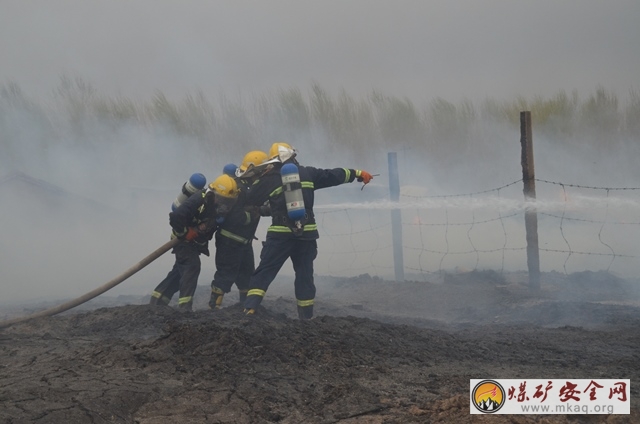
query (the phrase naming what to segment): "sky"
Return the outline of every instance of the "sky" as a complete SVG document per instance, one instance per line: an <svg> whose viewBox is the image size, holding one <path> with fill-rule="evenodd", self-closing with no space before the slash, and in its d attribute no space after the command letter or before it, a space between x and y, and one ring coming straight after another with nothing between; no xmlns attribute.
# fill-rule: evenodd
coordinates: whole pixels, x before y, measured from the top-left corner
<svg viewBox="0 0 640 424"><path fill-rule="evenodd" d="M316 82L329 91L344 90L357 96L376 91L421 102L439 97L449 101L493 99L511 99L515 96L551 96L562 90L589 94L600 86L621 96L640 88L640 3L636 0L456 0L326 0L320 1L298 0L187 0L177 1L155 0L58 0L42 1L0 0L0 83L15 82L32 97L49 94L59 83L61 75L80 77L108 95L147 98L159 90L172 98L199 91L209 95L221 93L242 95L296 87L304 90Z"/></svg>

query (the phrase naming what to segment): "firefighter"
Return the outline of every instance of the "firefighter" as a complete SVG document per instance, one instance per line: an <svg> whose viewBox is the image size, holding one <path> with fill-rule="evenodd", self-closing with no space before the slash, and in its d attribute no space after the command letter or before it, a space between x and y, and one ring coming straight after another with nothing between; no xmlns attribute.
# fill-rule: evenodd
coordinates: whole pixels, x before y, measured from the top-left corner
<svg viewBox="0 0 640 424"><path fill-rule="evenodd" d="M254 239L260 216L259 208L253 207L246 207L245 202L248 191L253 182L259 177L256 167L267 159L267 153L259 151L253 151L246 154L240 166L235 174L240 193L237 202L224 219L220 221L215 237L216 250L215 259L216 269L211 286L211 294L209 304L210 309L220 309L225 294L230 292L234 282L239 290L239 301L244 302L247 295L249 280L255 269L255 263L252 243Z"/></svg>
<svg viewBox="0 0 640 424"><path fill-rule="evenodd" d="M178 308L187 311L193 311L193 298L201 268L200 253L209 256L208 244L217 228L218 222L222 220L237 201L238 189L234 178L227 175L221 175L204 189L197 191L170 213L169 218L172 229L171 238L178 238L183 241L175 246L172 252L175 256L175 262L173 267L162 282L154 289L150 300L150 304L168 305L175 293L179 291Z"/></svg>
<svg viewBox="0 0 640 424"><path fill-rule="evenodd" d="M322 169L299 165L296 158L296 151L287 143L279 142L273 144L268 154L269 158L262 166L271 166L250 189L247 200L247 204L259 206L268 201L272 220L260 256L260 263L250 279L248 295L244 305L244 312L248 315L253 315L264 297L269 286L287 259L291 259L295 273L294 285L299 319L309 319L313 317L313 308L316 291L313 274L313 262L317 255L317 240L319 236L313 210L315 190L352 182L357 180L366 184L372 180L372 175L366 171L346 168ZM283 183L284 172L287 165L287 173L296 168L299 176L299 182ZM304 203L298 219L291 219L293 207L299 207ZM289 201L297 196L298 201ZM288 164L295 164L293 168Z"/></svg>

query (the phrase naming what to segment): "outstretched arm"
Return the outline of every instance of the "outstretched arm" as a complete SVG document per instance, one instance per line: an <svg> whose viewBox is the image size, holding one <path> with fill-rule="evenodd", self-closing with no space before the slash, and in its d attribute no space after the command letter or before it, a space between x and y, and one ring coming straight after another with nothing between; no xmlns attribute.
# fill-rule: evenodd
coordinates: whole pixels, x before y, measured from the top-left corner
<svg viewBox="0 0 640 424"><path fill-rule="evenodd" d="M336 186L341 184L350 183L357 180L366 184L372 180L372 175L366 171L355 169L342 168L326 169L320 169L311 167L307 167L311 174L314 185L314 189L318 189Z"/></svg>

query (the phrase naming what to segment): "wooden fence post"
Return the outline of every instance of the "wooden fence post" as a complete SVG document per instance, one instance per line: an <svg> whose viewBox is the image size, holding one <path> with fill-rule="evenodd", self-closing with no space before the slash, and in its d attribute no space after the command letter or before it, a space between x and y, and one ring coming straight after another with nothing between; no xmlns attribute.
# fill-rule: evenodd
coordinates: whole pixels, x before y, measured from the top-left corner
<svg viewBox="0 0 640 424"><path fill-rule="evenodd" d="M536 291L540 289L540 267L539 254L537 210L535 206L536 197L535 180L535 174L533 150L531 115L530 111L520 111L521 137L521 162L523 175L524 195L526 204L525 211L525 223L527 247L527 261L529 277L529 288Z"/></svg>

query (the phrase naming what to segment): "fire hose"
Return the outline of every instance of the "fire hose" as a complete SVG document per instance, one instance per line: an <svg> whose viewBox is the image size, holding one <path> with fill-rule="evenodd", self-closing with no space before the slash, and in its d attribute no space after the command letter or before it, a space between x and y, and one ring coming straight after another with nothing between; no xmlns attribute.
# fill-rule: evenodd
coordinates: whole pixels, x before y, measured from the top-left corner
<svg viewBox="0 0 640 424"><path fill-rule="evenodd" d="M0 321L0 328L2 328L37 318L54 315L66 311L84 303L92 299L109 290L127 279L145 267L171 249L181 241L176 237L161 246L150 254L118 276L99 287L77 298L62 304L30 315L2 321Z"/></svg>

